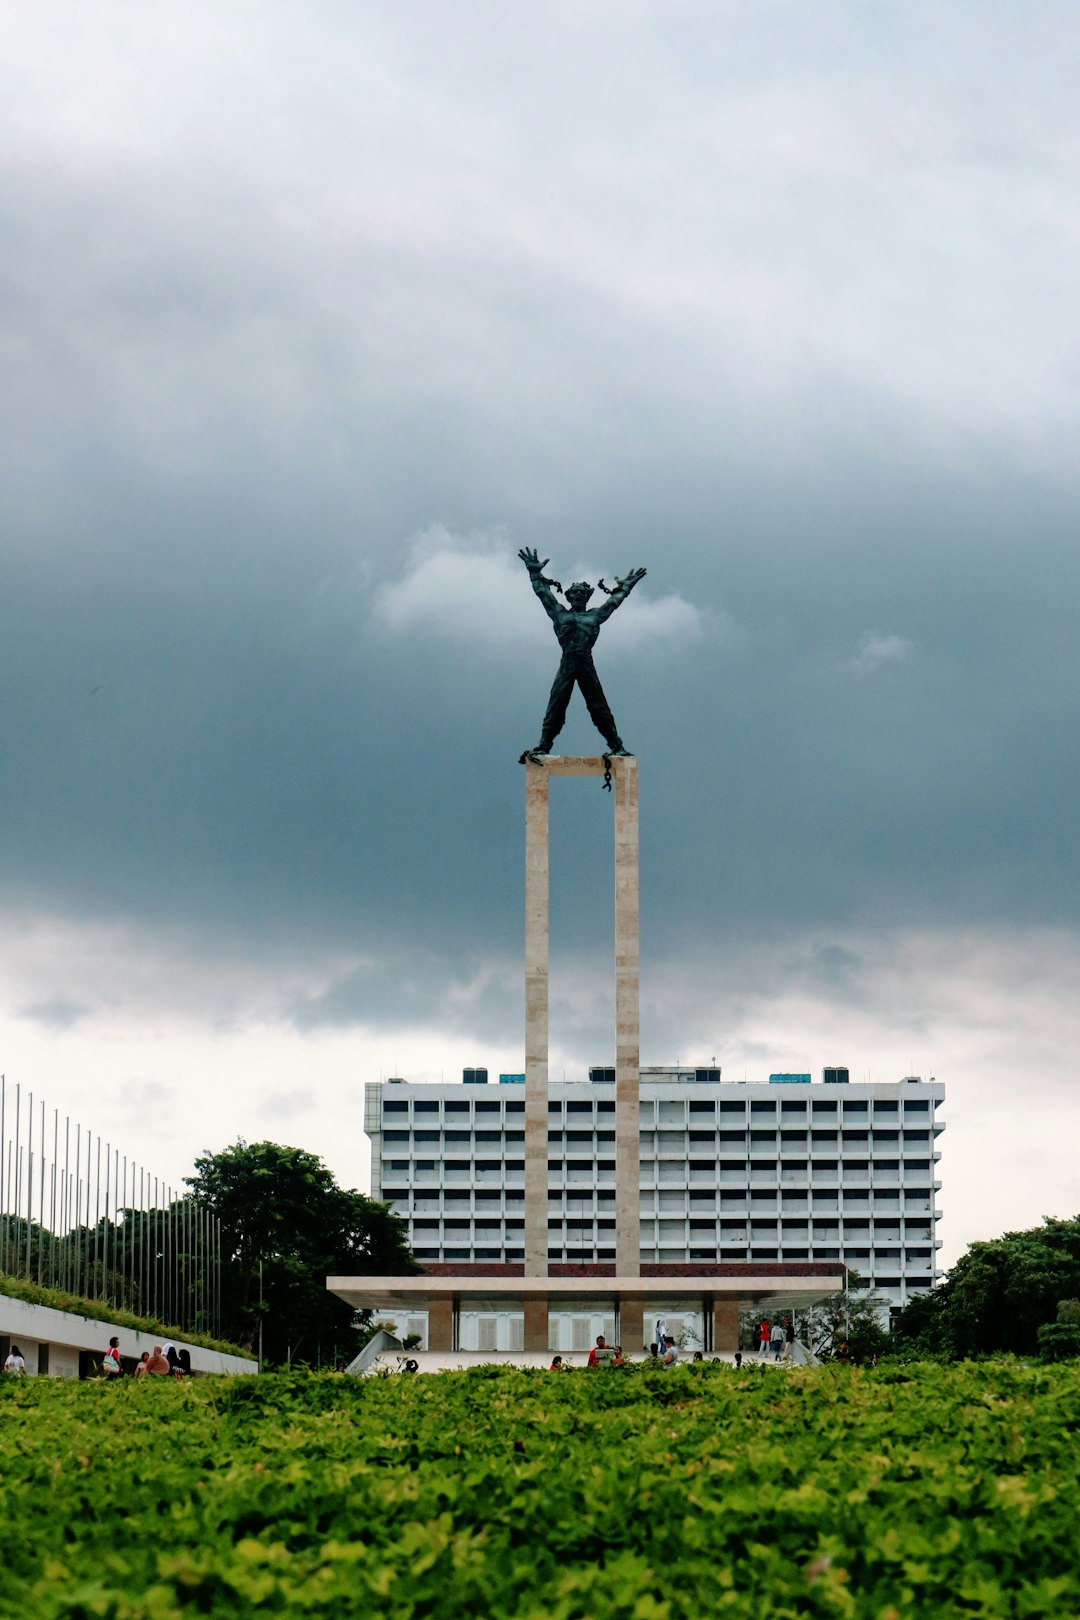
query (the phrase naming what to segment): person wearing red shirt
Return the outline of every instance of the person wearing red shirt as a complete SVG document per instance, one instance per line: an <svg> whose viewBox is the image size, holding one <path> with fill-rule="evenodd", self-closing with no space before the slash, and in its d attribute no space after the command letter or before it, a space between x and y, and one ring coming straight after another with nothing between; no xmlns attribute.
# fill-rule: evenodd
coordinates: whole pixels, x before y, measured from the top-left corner
<svg viewBox="0 0 1080 1620"><path fill-rule="evenodd" d="M589 1353L587 1366L591 1368L602 1366L610 1366L614 1357L614 1351L606 1345L605 1335L598 1335L595 1346Z"/></svg>

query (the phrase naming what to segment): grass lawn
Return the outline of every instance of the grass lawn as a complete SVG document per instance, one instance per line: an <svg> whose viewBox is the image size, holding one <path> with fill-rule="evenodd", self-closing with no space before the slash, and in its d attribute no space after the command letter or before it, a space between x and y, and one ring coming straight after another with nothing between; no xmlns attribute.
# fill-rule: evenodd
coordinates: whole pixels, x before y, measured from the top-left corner
<svg viewBox="0 0 1080 1620"><path fill-rule="evenodd" d="M705 1617L849 1616L877 1620L1080 1616L1080 1369L985 1363L953 1367L764 1369L711 1366L556 1374L507 1370L368 1379L302 1374L118 1386L0 1378L0 1614L27 1620L167 1620L174 1616L303 1615L555 1620L701 1620Z"/></svg>

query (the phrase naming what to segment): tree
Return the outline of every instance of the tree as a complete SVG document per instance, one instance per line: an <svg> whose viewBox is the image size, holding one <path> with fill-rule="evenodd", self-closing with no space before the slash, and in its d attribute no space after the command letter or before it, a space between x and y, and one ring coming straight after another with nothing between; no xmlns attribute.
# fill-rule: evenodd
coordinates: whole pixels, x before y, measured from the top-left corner
<svg viewBox="0 0 1080 1620"><path fill-rule="evenodd" d="M852 1358L858 1362L870 1361L890 1350L890 1334L882 1324L882 1317L886 1310L886 1303L879 1295L867 1290L867 1283L856 1270L849 1269L846 1288L834 1293L807 1312L807 1341L812 1347L820 1344L823 1354L833 1354L842 1340L847 1340Z"/></svg>
<svg viewBox="0 0 1080 1620"><path fill-rule="evenodd" d="M325 1290L328 1274L404 1275L419 1270L408 1246L404 1223L385 1205L338 1186L331 1172L315 1154L270 1142L238 1143L222 1152L199 1157L187 1185L222 1221L224 1334L253 1348L261 1320L264 1361L277 1364L299 1360L311 1363L351 1359L361 1340L354 1309Z"/></svg>
<svg viewBox="0 0 1080 1620"><path fill-rule="evenodd" d="M1080 1216L1069 1220L1046 1219L1041 1226L970 1245L939 1288L910 1302L900 1314L894 1328L899 1347L958 1359L966 1356L998 1353L1035 1354L1039 1347L1039 1328L1055 1318L1058 1302L1080 1295Z"/></svg>

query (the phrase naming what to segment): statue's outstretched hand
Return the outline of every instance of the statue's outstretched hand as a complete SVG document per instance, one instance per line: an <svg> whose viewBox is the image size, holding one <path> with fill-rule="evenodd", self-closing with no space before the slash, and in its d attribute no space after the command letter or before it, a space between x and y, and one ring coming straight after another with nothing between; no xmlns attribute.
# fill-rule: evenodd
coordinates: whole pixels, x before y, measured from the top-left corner
<svg viewBox="0 0 1080 1620"><path fill-rule="evenodd" d="M646 576L647 570L644 568L638 568L633 570L626 576L622 579L618 581L618 584L628 591L634 587L638 582Z"/></svg>
<svg viewBox="0 0 1080 1620"><path fill-rule="evenodd" d="M524 548L518 552L519 557L531 573L538 572L548 565L549 559L539 560L536 549Z"/></svg>

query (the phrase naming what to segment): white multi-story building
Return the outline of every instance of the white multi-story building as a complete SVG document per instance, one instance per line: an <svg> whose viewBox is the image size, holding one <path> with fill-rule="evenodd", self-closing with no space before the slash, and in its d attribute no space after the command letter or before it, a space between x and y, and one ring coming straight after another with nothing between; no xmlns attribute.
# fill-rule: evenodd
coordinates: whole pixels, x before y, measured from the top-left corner
<svg viewBox="0 0 1080 1620"><path fill-rule="evenodd" d="M677 1266L842 1261L896 1306L937 1280L939 1120L944 1084L912 1077L896 1082L848 1082L846 1069L825 1069L822 1083L803 1075L772 1076L768 1081L720 1082L720 1070L661 1067L640 1070L640 1257L643 1265ZM416 1257L424 1264L517 1263L524 1259L525 1197L525 1101L520 1075L491 1084L481 1069L466 1071L468 1083L430 1084L392 1080L367 1086L365 1127L372 1144L372 1194L405 1218ZM615 1260L615 1071L594 1068L589 1081L550 1083L548 1090L548 1261L588 1266Z"/></svg>

